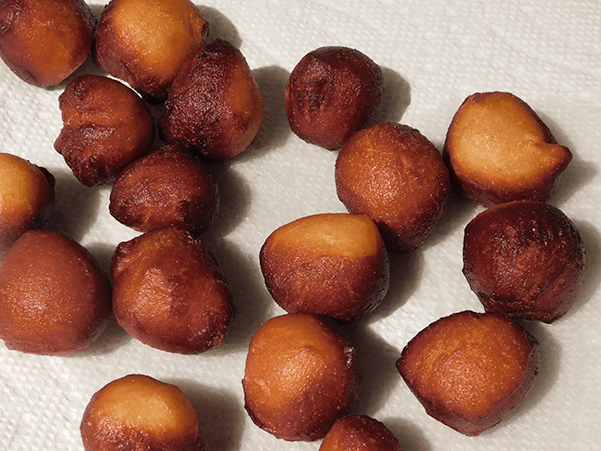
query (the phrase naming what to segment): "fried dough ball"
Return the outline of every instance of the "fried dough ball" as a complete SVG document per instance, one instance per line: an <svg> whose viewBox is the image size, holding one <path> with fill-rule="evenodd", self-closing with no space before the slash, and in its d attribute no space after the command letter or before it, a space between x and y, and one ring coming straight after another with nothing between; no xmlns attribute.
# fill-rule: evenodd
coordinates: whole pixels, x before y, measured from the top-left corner
<svg viewBox="0 0 601 451"><path fill-rule="evenodd" d="M286 311L324 314L346 322L358 320L371 312L382 302L389 285L389 262L386 248L375 223L365 215L342 214L321 214L300 218L277 229L267 238L260 251L260 264L267 288L277 303Z"/></svg>
<svg viewBox="0 0 601 451"><path fill-rule="evenodd" d="M18 156L6 153L0 153L0 259L4 255L21 234L32 228L40 228L45 225L52 207L55 195L54 187L55 179L46 169L38 166Z"/></svg>
<svg viewBox="0 0 601 451"><path fill-rule="evenodd" d="M336 419L345 414L349 406L357 398L360 381L355 359L355 350L327 317L302 313L291 313L269 319L255 332L250 343L243 382L246 410L256 425L278 438L290 441L313 441L324 437Z"/></svg>
<svg viewBox="0 0 601 451"><path fill-rule="evenodd" d="M213 176L197 158L175 145L167 145L135 161L126 167L116 180L111 191L109 207L110 214L121 223L142 232L173 226L189 231L195 235L202 233L213 221L217 214L219 205L218 188Z"/></svg>
<svg viewBox="0 0 601 451"><path fill-rule="evenodd" d="M189 233L175 228L168 228L148 232L129 241L120 243L111 261L111 270L113 278L113 308L117 321L128 333L149 346L169 352L184 354L199 353L220 346L234 313L232 298L226 282L215 261L199 240L195 240Z"/></svg>
<svg viewBox="0 0 601 451"><path fill-rule="evenodd" d="M464 273L471 288L475 292L487 311L496 312L509 316L550 323L566 314L575 302L584 278L586 259L584 245L578 230L571 220L559 209L543 202L527 201L515 201L490 207L478 215L466 226L463 249Z"/></svg>
<svg viewBox="0 0 601 451"><path fill-rule="evenodd" d="M288 121L293 132L306 142L320 146L330 150L338 150L356 132L369 125L380 103L384 88L381 67L360 51L345 47L331 46L315 49L304 56L292 71L286 85L285 96L285 104Z"/></svg>
<svg viewBox="0 0 601 451"><path fill-rule="evenodd" d="M11 70L24 81L35 86L44 87L59 84L76 71L86 60L91 50L96 21L92 14L88 5L82 0L1 0L0 5L0 56Z"/></svg>
<svg viewBox="0 0 601 451"><path fill-rule="evenodd" d="M449 173L440 154L433 144L418 131L405 125L387 122L375 125L358 132L349 139L338 155L335 170L335 181L338 196L349 212L356 214L365 214L376 222L389 251L405 252L415 249L425 241L440 217L450 189Z"/></svg>
<svg viewBox="0 0 601 451"><path fill-rule="evenodd" d="M18 239L0 263L0 336L7 348L21 352L44 355L68 355L83 350L98 338L105 328L111 313L111 292L108 279L89 252L75 241L58 233L41 230L29 230Z"/></svg>
<svg viewBox="0 0 601 451"><path fill-rule="evenodd" d="M191 0L111 0L102 12L95 41L94 53L97 64L111 75L126 82L142 95L145 100L154 104L164 102L175 76L181 67L197 50L205 45L205 39L208 32L208 24L199 9Z"/></svg>
<svg viewBox="0 0 601 451"><path fill-rule="evenodd" d="M177 386L162 382L146 375L132 374L110 382L93 395L84 412L80 427L80 431L85 451L128 451L143 450L178 451L205 451L204 443L199 434L199 423L197 414L190 401Z"/></svg>
<svg viewBox="0 0 601 451"><path fill-rule="evenodd" d="M523 400L534 383L538 368L538 341L519 327L510 319L498 314L464 311L439 319L422 330L407 344L396 364L398 371L430 416L465 435L476 436L500 422Z"/></svg>
<svg viewBox="0 0 601 451"><path fill-rule="evenodd" d="M130 163L146 154L154 140L154 121L148 106L135 92L125 85L113 79L97 75L84 75L72 79L67 85L65 90L59 97L59 105L62 115L63 127L54 144L55 149L62 155L78 180L87 187L110 182Z"/></svg>
<svg viewBox="0 0 601 451"><path fill-rule="evenodd" d="M556 178L563 172L572 158L571 150L558 144L548 128L531 108L523 100L508 92L486 92L473 94L465 100L456 113L448 130L443 154L450 167L453 180L459 189L471 201L486 206L516 200L534 200L545 201L551 196Z"/></svg>
<svg viewBox="0 0 601 451"><path fill-rule="evenodd" d="M217 39L195 54L176 76L159 122L162 133L168 142L176 143L211 160L220 160L232 158L242 152L251 144L259 129L263 114L263 102L259 88L242 53L227 41Z"/></svg>
<svg viewBox="0 0 601 451"><path fill-rule="evenodd" d="M401 451L400 444L392 432L382 423L368 416L362 415L347 415L337 420L325 437L318 451L354 451L358 450L367 451Z"/></svg>

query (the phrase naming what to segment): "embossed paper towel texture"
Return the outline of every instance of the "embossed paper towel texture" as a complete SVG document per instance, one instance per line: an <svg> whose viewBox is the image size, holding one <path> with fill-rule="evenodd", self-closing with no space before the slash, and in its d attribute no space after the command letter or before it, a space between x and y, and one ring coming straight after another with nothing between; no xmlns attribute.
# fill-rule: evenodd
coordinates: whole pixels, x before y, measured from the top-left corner
<svg viewBox="0 0 601 451"><path fill-rule="evenodd" d="M239 313L222 348L197 356L180 356L153 350L130 338L115 323L92 349L70 358L38 357L12 352L0 344L0 450L82 450L78 428L81 415L91 395L109 381L129 373L144 373L182 387L200 414L202 431L210 450L318 449L319 443L282 443L254 426L244 413L241 384L248 340L260 322L280 312L266 292L258 266L258 250L269 233L281 224L311 213L345 211L335 194L333 170L336 154L305 144L289 131L283 106L283 88L289 72L305 53L322 45L347 45L361 50L382 66L388 90L377 120L399 121L419 129L441 149L450 119L464 98L475 91L509 90L527 101L549 125L559 142L571 148L575 156L551 201L575 221L586 241L590 268L578 303L566 317L552 325L528 325L541 343L540 379L527 399L504 423L476 438L466 438L428 417L397 374L393 364L405 344L420 329L441 316L465 309L482 310L461 274L462 227L481 209L452 198L437 229L420 251L393 259L391 290L380 310L348 333L357 345L364 388L353 412L371 415L382 421L396 434L405 450L598 450L601 390L598 381L600 363L599 234L601 187L599 179L601 128L601 6L600 2L476 1L459 2L441 1L223 1L198 4L211 23L210 37L228 38L243 51L260 85L265 101L265 121L253 146L239 158L215 167L222 199L221 215L205 240L229 280ZM45 90L23 84L4 65L0 66L0 151L18 154L48 168L57 177L57 208L50 226L86 244L106 268L116 244L137 235L111 218L107 209L110 186L90 189L80 186L52 146L61 126L57 99L65 85ZM90 2L97 16L104 2ZM90 61L79 72L97 70Z"/></svg>

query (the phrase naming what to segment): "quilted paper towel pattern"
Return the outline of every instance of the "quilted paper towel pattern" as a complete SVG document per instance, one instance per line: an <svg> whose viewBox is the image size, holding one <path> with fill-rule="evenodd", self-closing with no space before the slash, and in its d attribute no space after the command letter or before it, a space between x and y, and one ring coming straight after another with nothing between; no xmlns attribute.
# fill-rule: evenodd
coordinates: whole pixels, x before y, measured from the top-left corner
<svg viewBox="0 0 601 451"><path fill-rule="evenodd" d="M394 363L403 347L420 329L442 316L464 309L482 310L461 273L463 228L481 208L452 197L436 230L423 247L413 253L393 258L391 290L375 314L348 331L358 350L364 389L352 412L370 415L385 423L398 438L404 450L595 450L600 440L601 388L597 378L601 368L600 228L601 103L601 2L520 1L490 2L484 0L452 1L381 0L334 2L322 0L209 0L197 3L210 23L210 38L225 38L242 50L262 90L266 115L256 140L246 152L230 162L215 167L222 200L220 217L204 238L230 284L239 313L221 348L196 356L180 356L152 349L127 336L115 323L91 349L72 357L42 357L12 352L0 344L0 449L9 451L44 450L81 451L78 426L90 396L109 381L130 373L143 373L179 386L191 399L200 416L201 430L210 450L318 450L319 443L284 443L255 427L244 412L241 381L248 342L254 330L269 317L282 313L266 292L258 264L258 252L265 238L278 226L307 214L345 211L335 193L333 168L337 153L306 144L290 132L283 107L284 86L289 73L304 54L322 45L346 45L364 52L384 69L386 94L377 120L398 121L418 129L441 150L450 120L463 99L476 91L510 90L531 105L551 129L557 140L575 154L550 202L564 211L579 227L589 254L589 268L579 300L568 315L552 325L528 324L528 328L541 342L540 378L525 402L505 422L476 438L465 437L428 417L397 374ZM57 206L50 226L80 241L107 267L116 245L137 235L111 218L107 209L110 187L87 188L78 183L52 145L62 125L57 100L65 85L43 89L24 84L4 64L0 65L0 151L19 155L48 168L57 178ZM94 13L99 16L105 1L89 1ZM78 72L98 71L90 60Z"/></svg>

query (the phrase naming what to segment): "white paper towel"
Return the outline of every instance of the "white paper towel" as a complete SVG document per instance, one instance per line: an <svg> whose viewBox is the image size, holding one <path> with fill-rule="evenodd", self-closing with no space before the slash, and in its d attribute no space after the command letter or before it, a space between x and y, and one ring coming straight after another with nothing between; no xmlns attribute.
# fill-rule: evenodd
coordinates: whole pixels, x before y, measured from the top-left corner
<svg viewBox="0 0 601 451"><path fill-rule="evenodd" d="M41 357L9 351L0 343L0 450L82 450L78 422L91 395L109 381L130 373L143 373L180 386L191 399L200 416L202 433L210 450L318 450L319 443L290 443L277 440L253 425L244 411L241 382L248 343L254 330L268 317L283 313L267 293L258 266L258 252L265 238L278 226L307 214L346 211L334 193L334 153L306 144L290 132L283 107L284 84L291 70L304 54L322 45L348 45L364 52L383 67L387 91L378 120L400 121L418 129L440 149L450 120L464 98L477 91L501 90L513 92L535 108L559 141L575 154L551 202L572 218L581 231L589 256L588 272L579 300L568 315L552 325L531 324L527 327L541 342L540 374L536 386L525 401L507 420L476 438L465 437L427 416L393 367L404 345L423 327L442 316L464 309L483 310L461 274L463 227L481 208L452 198L437 229L424 246L416 252L393 259L391 289L383 305L371 317L347 331L358 348L364 389L353 411L380 419L395 433L405 451L472 450L597 450L601 441L601 356L600 256L601 186L598 173L601 163L601 3L522 0L492 1L349 0L341 3L322 0L211 0L198 5L210 22L210 37L228 39L243 51L258 81L265 101L265 119L256 141L247 152L230 162L215 166L223 204L218 221L205 235L205 244L215 255L235 297L238 314L221 348L196 356L181 356L154 350L129 337L115 323L91 349L72 357ZM116 244L137 235L111 218L107 207L110 187L87 188L78 183L52 145L62 125L57 100L65 85L43 90L23 83L0 63L0 151L19 155L48 168L57 178L57 208L50 226L80 241L107 267ZM93 12L98 16L105 1L92 1ZM98 71L89 60L78 73Z"/></svg>

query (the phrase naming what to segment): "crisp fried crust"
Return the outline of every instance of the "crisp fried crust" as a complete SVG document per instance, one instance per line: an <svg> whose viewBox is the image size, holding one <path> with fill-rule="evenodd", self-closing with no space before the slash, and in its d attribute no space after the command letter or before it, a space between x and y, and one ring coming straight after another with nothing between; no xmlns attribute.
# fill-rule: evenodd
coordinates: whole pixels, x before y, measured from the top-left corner
<svg viewBox="0 0 601 451"><path fill-rule="evenodd" d="M93 395L84 412L80 427L81 436L85 451L115 451L140 449L170 451L205 451L204 443L199 434L199 424L197 415L190 401L177 386L159 381L148 376L137 374L132 374L111 382Z"/></svg>
<svg viewBox="0 0 601 451"><path fill-rule="evenodd" d="M118 323L129 333L144 343L161 350L183 354L196 354L220 346L234 314L232 297L225 279L219 270L215 261L199 240L195 240L189 233L175 228L166 228L150 232L118 245L111 262L111 270L113 278L113 309Z"/></svg>
<svg viewBox="0 0 601 451"><path fill-rule="evenodd" d="M28 83L42 87L59 84L72 74L86 61L91 49L96 22L88 5L82 0L47 0L43 1L25 0L3 0L0 4L0 56L15 74Z"/></svg>
<svg viewBox="0 0 601 451"><path fill-rule="evenodd" d="M365 214L376 222L390 252L412 250L423 244L441 215L450 187L448 171L440 154L433 144L418 131L405 125L389 123L383 123L362 130L351 137L341 150L336 161L335 176L337 194L350 213Z"/></svg>
<svg viewBox="0 0 601 451"><path fill-rule="evenodd" d="M402 451L399 442L392 432L382 423L368 416L362 415L348 415L337 420L332 427L324 439L318 451L353 451L357 450L368 451Z"/></svg>
<svg viewBox="0 0 601 451"><path fill-rule="evenodd" d="M222 160L232 158L246 150L257 134L263 117L263 102L259 88L242 53L227 41L217 39L194 55L178 74L174 82L159 122L162 133L168 142L176 143L210 160Z"/></svg>
<svg viewBox="0 0 601 451"><path fill-rule="evenodd" d="M355 321L367 315L381 303L387 291L389 283L389 265L387 251L375 223L365 215L353 215L340 213L315 215L301 218L278 228L268 237L260 251L260 263L267 287L276 302L288 312L303 312L327 315L346 322Z"/></svg>
<svg viewBox="0 0 601 451"><path fill-rule="evenodd" d="M92 256L81 246L70 238L54 232L39 230L29 230L20 237L0 263L0 337L9 349L41 355L68 355L82 350L96 340L106 327L111 313L111 293L109 281Z"/></svg>
<svg viewBox="0 0 601 451"><path fill-rule="evenodd" d="M102 76L90 74L74 78L67 85L65 90L59 97L59 105L62 115L63 127L54 144L55 149L62 155L78 180L87 186L107 183L115 179L127 165L146 154L154 140L154 121L148 106L133 90L116 80Z"/></svg>
<svg viewBox="0 0 601 451"><path fill-rule="evenodd" d="M168 227L177 227L197 235L206 230L216 217L219 206L218 188L213 176L197 158L175 145L167 145L129 164L115 181L110 196L109 211L113 217L123 224L142 232Z"/></svg>
<svg viewBox="0 0 601 451"><path fill-rule="evenodd" d="M54 202L55 194L54 187L55 179L47 170L15 155L0 152L0 258L6 253L23 232L29 229L43 227L47 220Z"/></svg>
<svg viewBox="0 0 601 451"><path fill-rule="evenodd" d="M479 214L466 226L463 249L464 273L471 288L475 292L487 311L498 312L511 317L518 317L550 323L566 314L575 302L584 278L586 263L586 255L582 239L574 223L560 210L543 202L525 201L516 201L493 206Z"/></svg>
<svg viewBox="0 0 601 451"><path fill-rule="evenodd" d="M336 419L343 415L359 392L359 377L355 360L355 350L328 319L311 314L293 313L270 319L261 326L252 337L247 358L243 383L246 410L256 425L279 438L291 441L313 441L324 437Z"/></svg>
<svg viewBox="0 0 601 451"><path fill-rule="evenodd" d="M102 12L95 41L94 55L98 65L117 78L125 81L137 91L150 103L160 103L165 101L174 78L181 67L197 50L205 45L205 39L208 32L208 24L196 5L189 0L111 0Z"/></svg>
<svg viewBox="0 0 601 451"><path fill-rule="evenodd" d="M315 49L302 58L292 71L286 85L285 104L288 121L293 132L305 141L332 150L338 150L356 132L369 125L380 103L383 92L383 77L381 69L376 63L360 51L346 47L331 46Z"/></svg>
<svg viewBox="0 0 601 451"><path fill-rule="evenodd" d="M450 427L468 436L475 436L498 423L523 400L533 384L537 373L537 341L529 334L520 328L511 320L499 314L463 311L443 318L431 324L415 336L406 346L397 362L397 369L411 390L422 404L429 415Z"/></svg>

